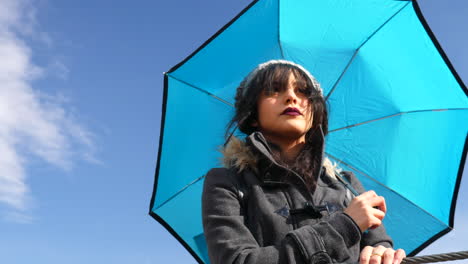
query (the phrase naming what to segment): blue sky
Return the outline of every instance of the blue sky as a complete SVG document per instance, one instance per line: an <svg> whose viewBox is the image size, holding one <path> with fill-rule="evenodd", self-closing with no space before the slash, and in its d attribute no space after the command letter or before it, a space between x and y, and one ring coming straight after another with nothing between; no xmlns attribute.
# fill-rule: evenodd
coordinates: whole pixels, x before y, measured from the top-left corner
<svg viewBox="0 0 468 264"><path fill-rule="evenodd" d="M35 0L1 0L0 5L0 79L0 153L0 259L4 263L183 263L196 263L168 232L147 214L153 186L160 122L163 73L186 57L247 5L250 1L183 0L159 1L83 0L79 1ZM421 0L420 5L430 25L463 80L468 83L468 16L468 2L461 0ZM465 176L460 189L454 230L421 253L427 254L467 249L468 241L468 204L464 203L468 197L468 180Z"/></svg>

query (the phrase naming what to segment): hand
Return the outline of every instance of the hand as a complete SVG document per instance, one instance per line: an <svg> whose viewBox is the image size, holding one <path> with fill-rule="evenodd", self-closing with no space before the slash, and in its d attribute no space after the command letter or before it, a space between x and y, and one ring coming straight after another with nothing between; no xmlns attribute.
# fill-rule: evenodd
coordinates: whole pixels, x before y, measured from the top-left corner
<svg viewBox="0 0 468 264"><path fill-rule="evenodd" d="M374 191L368 191L352 199L350 205L343 211L348 215L354 220L359 227L362 233L369 228L375 228L381 225L381 224L386 212L386 207L385 200L382 196L378 196Z"/></svg>
<svg viewBox="0 0 468 264"><path fill-rule="evenodd" d="M382 246L375 247L369 246L365 246L361 252L360 257L360 264L400 264L402 260L406 257L406 252L402 249L395 250L391 248L387 248Z"/></svg>

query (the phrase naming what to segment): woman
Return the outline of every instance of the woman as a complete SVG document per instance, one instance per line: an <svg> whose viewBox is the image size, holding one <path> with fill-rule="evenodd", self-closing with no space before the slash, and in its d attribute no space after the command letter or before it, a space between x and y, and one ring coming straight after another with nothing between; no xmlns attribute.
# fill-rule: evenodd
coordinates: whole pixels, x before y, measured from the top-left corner
<svg viewBox="0 0 468 264"><path fill-rule="evenodd" d="M321 88L313 76L301 66L289 61L275 60L258 65L243 81L237 90L235 107L236 111L227 131L236 125L240 131L248 135L244 141L229 135L223 151L225 168L210 169L205 179L202 202L203 224L211 263L354 263L400 263L405 255L403 250L392 250L392 241L386 233L382 223L386 210L384 198L371 191L365 192L357 179L349 172L342 172L326 158L322 160L324 139L328 126L327 109ZM352 197L355 190L362 194Z"/></svg>

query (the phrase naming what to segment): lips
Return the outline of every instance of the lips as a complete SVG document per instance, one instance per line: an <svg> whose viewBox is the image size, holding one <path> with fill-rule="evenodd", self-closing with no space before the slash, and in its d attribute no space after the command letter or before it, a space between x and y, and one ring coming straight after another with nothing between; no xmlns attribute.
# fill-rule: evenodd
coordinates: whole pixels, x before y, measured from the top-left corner
<svg viewBox="0 0 468 264"><path fill-rule="evenodd" d="M281 114L282 115L286 115L295 116L302 115L302 114L297 108L291 107L289 107L285 109Z"/></svg>

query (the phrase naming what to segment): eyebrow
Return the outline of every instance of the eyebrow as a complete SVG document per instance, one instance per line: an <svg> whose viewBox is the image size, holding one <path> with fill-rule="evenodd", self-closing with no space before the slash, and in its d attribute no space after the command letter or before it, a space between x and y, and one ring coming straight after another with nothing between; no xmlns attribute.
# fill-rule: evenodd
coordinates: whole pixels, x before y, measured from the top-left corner
<svg viewBox="0 0 468 264"><path fill-rule="evenodd" d="M307 86L307 83L303 81L296 81L292 84L297 87L298 86Z"/></svg>

